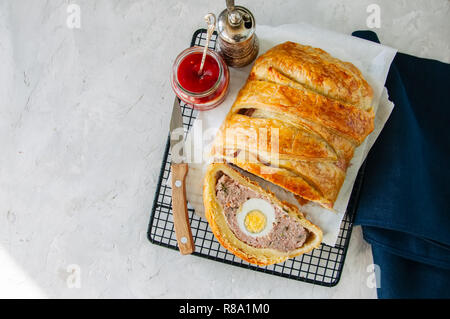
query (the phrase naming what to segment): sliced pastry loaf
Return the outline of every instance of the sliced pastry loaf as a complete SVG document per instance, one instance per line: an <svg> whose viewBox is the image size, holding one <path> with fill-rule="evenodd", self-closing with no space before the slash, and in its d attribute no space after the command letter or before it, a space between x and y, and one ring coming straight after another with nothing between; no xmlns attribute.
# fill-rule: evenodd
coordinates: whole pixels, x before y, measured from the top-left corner
<svg viewBox="0 0 450 319"><path fill-rule="evenodd" d="M270 192L265 190L255 182L250 180L239 172L228 165L223 163L212 163L208 167L205 177L203 197L205 209L205 215L215 236L223 246L237 256L253 264L264 265L274 264L310 251L319 246L322 240L322 231L308 220L304 216L294 205L281 201Z"/></svg>
<svg viewBox="0 0 450 319"><path fill-rule="evenodd" d="M332 209L346 176L346 172L355 150L374 129L374 113L372 105L373 94L372 89L355 66L350 63L341 61L320 49L291 42L287 42L276 46L259 57L255 62L247 81L239 93L217 135L212 148L212 155L219 160L225 160L251 173L282 187L307 201L313 201L328 209Z"/></svg>

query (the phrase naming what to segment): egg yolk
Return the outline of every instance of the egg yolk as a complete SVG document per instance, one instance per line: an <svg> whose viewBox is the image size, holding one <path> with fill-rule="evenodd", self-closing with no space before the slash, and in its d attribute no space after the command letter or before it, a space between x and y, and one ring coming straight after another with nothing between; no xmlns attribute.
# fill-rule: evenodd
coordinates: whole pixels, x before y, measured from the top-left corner
<svg viewBox="0 0 450 319"><path fill-rule="evenodd" d="M262 231L265 228L266 224L266 216L261 211L257 210L252 210L246 215L244 223L247 230L252 233L258 233Z"/></svg>

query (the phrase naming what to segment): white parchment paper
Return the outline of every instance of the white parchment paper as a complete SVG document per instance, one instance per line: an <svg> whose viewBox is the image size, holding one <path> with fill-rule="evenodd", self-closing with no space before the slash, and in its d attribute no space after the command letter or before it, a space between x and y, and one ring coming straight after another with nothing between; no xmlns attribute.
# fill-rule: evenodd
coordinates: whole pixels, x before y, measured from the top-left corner
<svg viewBox="0 0 450 319"><path fill-rule="evenodd" d="M394 106L389 100L384 85L391 63L396 53L395 49L351 36L317 28L306 24L293 24L274 27L259 25L256 28L260 44L259 54L262 54L274 46L286 41L290 41L321 48L339 59L353 63L362 73L374 91L375 129L356 150L344 182L334 206L335 211L328 210L314 203L309 203L301 207L292 194L273 184L257 179L263 186L268 188L276 194L280 199L288 201L300 208L310 220L321 228L324 234L323 242L334 247L340 229L340 225L348 204L353 186L359 169L366 156L385 124ZM235 100L237 93L245 83L252 66L250 65L241 69L230 68L230 84L228 96L221 105L210 111L200 112L189 133L186 140L186 147L194 153L190 155L189 172L187 178L187 200L199 216L204 217L204 209L202 197L203 180L208 158L211 142ZM198 138L203 139L200 144Z"/></svg>

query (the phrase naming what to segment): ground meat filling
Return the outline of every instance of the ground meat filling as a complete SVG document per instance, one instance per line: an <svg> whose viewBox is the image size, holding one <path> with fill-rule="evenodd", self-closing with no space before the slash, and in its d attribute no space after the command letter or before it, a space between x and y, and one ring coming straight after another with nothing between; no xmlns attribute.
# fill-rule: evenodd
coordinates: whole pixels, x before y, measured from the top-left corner
<svg viewBox="0 0 450 319"><path fill-rule="evenodd" d="M285 252L299 248L303 245L308 235L308 231L286 212L280 207L273 205L275 212L275 222L271 231L266 236L258 237L253 237L246 234L240 229L236 215L243 203L251 198L258 198L270 201L264 196L255 192L249 188L240 184L223 173L217 180L216 189L216 197L223 208L226 219L230 228L238 239L255 248L270 248Z"/></svg>

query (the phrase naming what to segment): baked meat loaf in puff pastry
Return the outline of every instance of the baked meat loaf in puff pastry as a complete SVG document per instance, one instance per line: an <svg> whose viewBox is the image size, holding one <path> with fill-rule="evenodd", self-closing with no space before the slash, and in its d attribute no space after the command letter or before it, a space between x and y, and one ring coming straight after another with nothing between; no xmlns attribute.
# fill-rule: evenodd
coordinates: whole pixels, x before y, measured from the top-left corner
<svg viewBox="0 0 450 319"><path fill-rule="evenodd" d="M331 210L346 176L346 171L356 147L361 144L374 127L374 113L372 105L373 91L360 72L353 64L336 59L323 50L290 42L286 42L272 48L256 60L246 83L239 93L216 137L212 149L212 154L215 159L231 163L293 193L304 202L313 201Z"/></svg>
<svg viewBox="0 0 450 319"><path fill-rule="evenodd" d="M316 226L304 218L303 214L293 205L279 200L274 195L226 164L220 163L209 164L206 174L203 194L206 217L215 236L223 246L237 256L253 264L264 265L274 264L310 251L319 246L322 240L322 231Z"/></svg>

